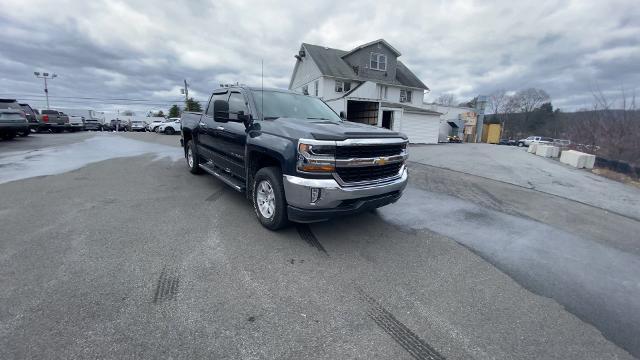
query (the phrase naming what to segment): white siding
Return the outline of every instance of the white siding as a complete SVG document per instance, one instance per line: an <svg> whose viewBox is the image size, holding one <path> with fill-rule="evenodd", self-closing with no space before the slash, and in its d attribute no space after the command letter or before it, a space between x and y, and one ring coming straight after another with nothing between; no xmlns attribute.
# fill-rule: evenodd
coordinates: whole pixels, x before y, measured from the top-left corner
<svg viewBox="0 0 640 360"><path fill-rule="evenodd" d="M432 115L419 113L404 112L399 122L399 126L395 124L397 126L396 130L408 135L410 143L437 144L440 128L440 117L436 115Z"/></svg>
<svg viewBox="0 0 640 360"><path fill-rule="evenodd" d="M313 60L309 56L305 56L298 64L297 68L292 76L292 80L291 84L290 89L296 91L304 85L308 83L310 94L312 94L311 89L313 86L313 81L321 77L321 74L319 69Z"/></svg>

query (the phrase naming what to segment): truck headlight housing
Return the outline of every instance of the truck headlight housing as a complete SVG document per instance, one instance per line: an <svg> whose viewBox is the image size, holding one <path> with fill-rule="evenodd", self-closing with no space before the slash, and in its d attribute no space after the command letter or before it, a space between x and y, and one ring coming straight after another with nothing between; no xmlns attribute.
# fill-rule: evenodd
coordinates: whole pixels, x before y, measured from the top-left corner
<svg viewBox="0 0 640 360"><path fill-rule="evenodd" d="M330 173L335 171L335 145L328 145L310 144L301 142L298 144L297 167L297 171L308 173Z"/></svg>

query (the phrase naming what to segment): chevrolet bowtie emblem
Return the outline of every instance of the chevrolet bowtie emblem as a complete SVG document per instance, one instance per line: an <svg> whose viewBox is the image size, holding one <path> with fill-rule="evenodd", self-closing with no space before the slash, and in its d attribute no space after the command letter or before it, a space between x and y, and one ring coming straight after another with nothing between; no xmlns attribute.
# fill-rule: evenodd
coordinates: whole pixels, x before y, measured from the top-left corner
<svg viewBox="0 0 640 360"><path fill-rule="evenodd" d="M373 162L374 162L374 164L379 166L384 165L387 163L387 159L383 158L375 158Z"/></svg>

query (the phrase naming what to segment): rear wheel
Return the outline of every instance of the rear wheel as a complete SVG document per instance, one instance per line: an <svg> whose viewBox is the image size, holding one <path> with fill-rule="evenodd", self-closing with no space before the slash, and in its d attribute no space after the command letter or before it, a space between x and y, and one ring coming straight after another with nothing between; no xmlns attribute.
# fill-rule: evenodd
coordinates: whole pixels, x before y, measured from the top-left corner
<svg viewBox="0 0 640 360"><path fill-rule="evenodd" d="M186 157L187 163L189 167L189 171L193 174L198 174L202 173L202 169L199 166L200 160L196 150L195 145L193 141L188 141L186 147Z"/></svg>
<svg viewBox="0 0 640 360"><path fill-rule="evenodd" d="M521 142L518 142L517 146L519 147L523 147L525 145Z"/></svg>
<svg viewBox="0 0 640 360"><path fill-rule="evenodd" d="M27 131L21 132L19 134L20 137L25 137L29 136L29 135L31 131L30 129L25 130Z"/></svg>
<svg viewBox="0 0 640 360"><path fill-rule="evenodd" d="M276 167L267 167L259 170L254 177L252 196L254 210L258 218L262 225L272 230L280 229L288 224L287 212L286 207L287 205L284 193L283 183L281 170Z"/></svg>

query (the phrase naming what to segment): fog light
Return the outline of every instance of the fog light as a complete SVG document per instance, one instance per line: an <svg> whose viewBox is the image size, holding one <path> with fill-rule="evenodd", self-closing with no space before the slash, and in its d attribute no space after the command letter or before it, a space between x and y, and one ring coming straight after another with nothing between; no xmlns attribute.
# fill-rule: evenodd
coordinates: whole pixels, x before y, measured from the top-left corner
<svg viewBox="0 0 640 360"><path fill-rule="evenodd" d="M321 189L319 188L311 188L311 203L315 203L320 199L321 193Z"/></svg>

